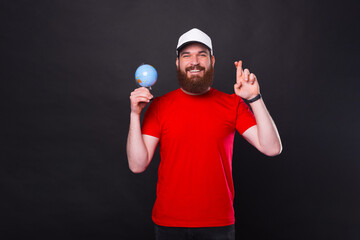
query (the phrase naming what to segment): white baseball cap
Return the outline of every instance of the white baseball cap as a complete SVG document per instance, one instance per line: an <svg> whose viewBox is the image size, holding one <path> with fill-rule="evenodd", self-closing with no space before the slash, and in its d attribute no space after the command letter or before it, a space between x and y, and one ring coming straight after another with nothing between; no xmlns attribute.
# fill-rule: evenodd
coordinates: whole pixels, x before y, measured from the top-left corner
<svg viewBox="0 0 360 240"><path fill-rule="evenodd" d="M177 48L176 52L178 56L178 53L179 49L183 47L186 44L193 42L197 42L203 44L209 48L212 56L213 54L212 41L208 35L202 31L196 28L193 28L179 37Z"/></svg>

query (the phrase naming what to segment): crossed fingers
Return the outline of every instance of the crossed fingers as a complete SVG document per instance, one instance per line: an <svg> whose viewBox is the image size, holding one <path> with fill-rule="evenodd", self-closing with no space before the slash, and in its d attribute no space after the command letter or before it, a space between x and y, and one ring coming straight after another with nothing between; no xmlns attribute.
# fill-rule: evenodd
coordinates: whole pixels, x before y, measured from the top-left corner
<svg viewBox="0 0 360 240"><path fill-rule="evenodd" d="M252 85L256 81L256 77L255 74L251 73L250 73L249 69L246 68L244 71L242 67L242 62L241 60L239 61L235 61L234 63L237 69L237 79L236 83L241 86L243 82L244 82L248 83Z"/></svg>

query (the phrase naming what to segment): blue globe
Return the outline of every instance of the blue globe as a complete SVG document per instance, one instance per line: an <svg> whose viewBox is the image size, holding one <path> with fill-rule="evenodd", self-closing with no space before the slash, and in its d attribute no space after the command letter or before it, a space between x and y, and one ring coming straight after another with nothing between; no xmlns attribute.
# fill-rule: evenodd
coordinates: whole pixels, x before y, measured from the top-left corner
<svg viewBox="0 0 360 240"><path fill-rule="evenodd" d="M154 85L156 83L157 79L157 73L156 69L152 66L147 64L142 64L144 65L139 66L136 71L135 74L135 79L138 85L142 87L150 87Z"/></svg>

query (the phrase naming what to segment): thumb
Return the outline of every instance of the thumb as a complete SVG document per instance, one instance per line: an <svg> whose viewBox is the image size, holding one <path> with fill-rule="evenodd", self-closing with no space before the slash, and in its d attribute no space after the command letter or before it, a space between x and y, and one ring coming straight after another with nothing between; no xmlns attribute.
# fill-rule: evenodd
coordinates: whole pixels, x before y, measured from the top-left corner
<svg viewBox="0 0 360 240"><path fill-rule="evenodd" d="M239 89L241 88L242 84L242 82L239 82L234 84L234 88Z"/></svg>

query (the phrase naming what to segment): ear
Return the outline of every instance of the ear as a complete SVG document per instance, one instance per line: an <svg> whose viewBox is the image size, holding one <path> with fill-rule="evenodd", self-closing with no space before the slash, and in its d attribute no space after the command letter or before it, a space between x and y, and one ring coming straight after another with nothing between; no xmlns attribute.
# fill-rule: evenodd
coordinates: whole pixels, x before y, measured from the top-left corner
<svg viewBox="0 0 360 240"><path fill-rule="evenodd" d="M215 57L212 55L211 59L212 57L212 65L214 68L215 61Z"/></svg>
<svg viewBox="0 0 360 240"><path fill-rule="evenodd" d="M178 69L179 66L179 58L176 58L176 65Z"/></svg>

